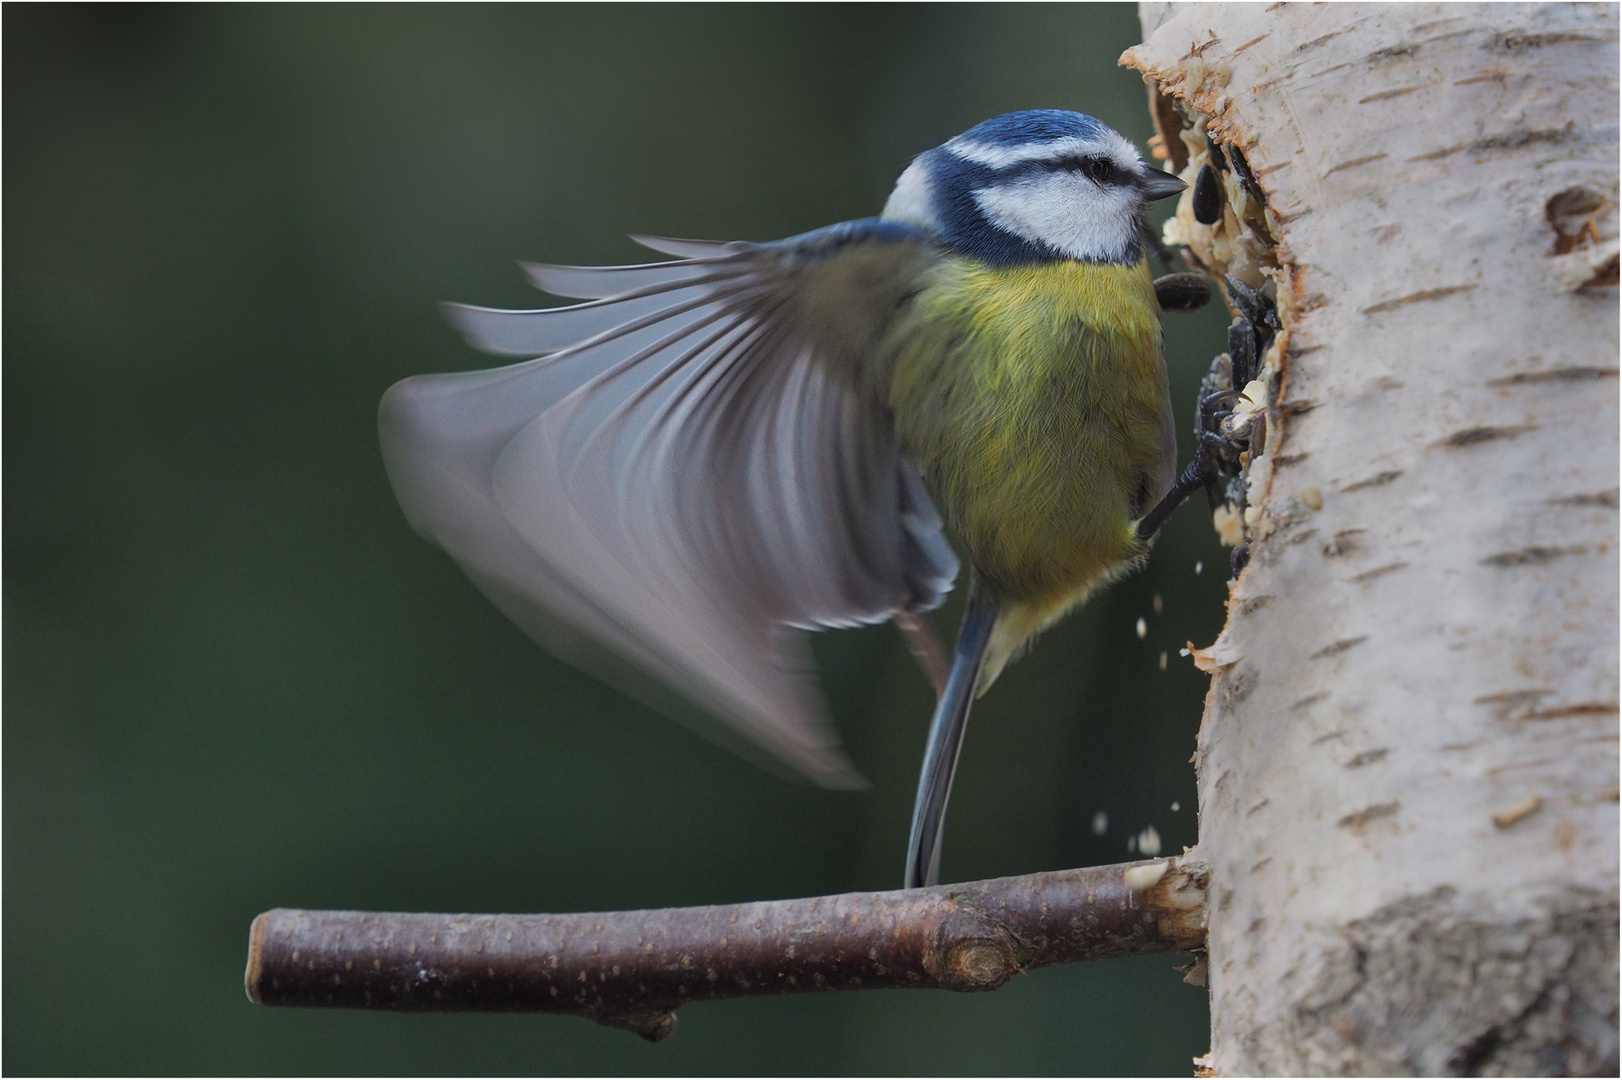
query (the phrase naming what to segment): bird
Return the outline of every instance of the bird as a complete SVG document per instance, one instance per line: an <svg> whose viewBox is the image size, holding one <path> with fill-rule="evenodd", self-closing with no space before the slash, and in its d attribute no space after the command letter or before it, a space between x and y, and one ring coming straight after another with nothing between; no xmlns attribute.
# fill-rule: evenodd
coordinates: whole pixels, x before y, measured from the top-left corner
<svg viewBox="0 0 1622 1080"><path fill-rule="evenodd" d="M1177 177L1145 164L1130 140L1094 117L1063 109L1031 109L995 116L913 158L879 214L764 243L631 237L668 260L609 267L520 264L534 286L574 304L521 311L445 304L446 317L475 349L517 361L492 370L411 376L387 389L378 420L386 473L410 524L449 553L483 594L547 650L653 699L667 688L720 721L724 731L826 788L864 786L828 719L809 659L807 631L897 620L924 659L940 648L922 615L942 605L967 563L967 601L960 629L938 687L909 835L904 887L938 884L945 811L972 702L1037 634L1146 555L1152 529L1177 497L1176 442L1147 242L1147 207L1186 188Z"/></svg>

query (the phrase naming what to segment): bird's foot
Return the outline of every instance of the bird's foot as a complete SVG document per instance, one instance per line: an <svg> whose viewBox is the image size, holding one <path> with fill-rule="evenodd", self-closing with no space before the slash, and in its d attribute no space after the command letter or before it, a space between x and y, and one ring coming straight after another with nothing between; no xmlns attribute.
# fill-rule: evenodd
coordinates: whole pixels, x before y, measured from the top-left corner
<svg viewBox="0 0 1622 1080"><path fill-rule="evenodd" d="M1252 387L1260 373L1261 359L1280 328L1275 305L1263 293L1230 276L1225 280L1229 297L1240 313L1229 326L1227 352L1215 358L1201 385L1196 411L1195 456L1160 502L1139 520L1137 536L1146 542L1181 503L1203 487L1213 513L1227 505L1239 526L1239 540L1234 553L1235 576L1248 558L1248 543L1243 524L1247 493L1245 471L1251 461L1263 451L1266 443L1266 387ZM1157 296L1167 278L1198 275L1170 275L1156 281ZM1168 299L1176 292L1168 286Z"/></svg>

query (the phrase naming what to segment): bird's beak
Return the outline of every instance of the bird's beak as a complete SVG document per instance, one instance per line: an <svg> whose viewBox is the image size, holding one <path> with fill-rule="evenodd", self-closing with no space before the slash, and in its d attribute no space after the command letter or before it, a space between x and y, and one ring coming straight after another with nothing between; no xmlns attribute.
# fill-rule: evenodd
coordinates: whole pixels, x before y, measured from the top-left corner
<svg viewBox="0 0 1622 1080"><path fill-rule="evenodd" d="M1149 201L1154 201L1175 196L1186 190L1187 184L1172 174L1160 171L1144 170L1143 188Z"/></svg>

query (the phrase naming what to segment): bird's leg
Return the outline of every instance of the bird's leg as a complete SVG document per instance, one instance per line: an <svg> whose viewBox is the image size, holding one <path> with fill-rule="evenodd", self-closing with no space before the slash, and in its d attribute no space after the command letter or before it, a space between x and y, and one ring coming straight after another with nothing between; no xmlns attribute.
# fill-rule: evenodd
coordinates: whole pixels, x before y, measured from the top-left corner
<svg viewBox="0 0 1622 1080"><path fill-rule="evenodd" d="M1196 447L1194 457L1160 501L1139 520L1136 531L1139 541L1148 541L1173 511L1196 491L1216 485L1220 473L1223 456L1232 450L1231 444L1216 430L1226 413L1217 412L1217 406L1233 399L1238 393L1232 390L1221 390L1203 397L1199 404L1199 423L1196 429Z"/></svg>

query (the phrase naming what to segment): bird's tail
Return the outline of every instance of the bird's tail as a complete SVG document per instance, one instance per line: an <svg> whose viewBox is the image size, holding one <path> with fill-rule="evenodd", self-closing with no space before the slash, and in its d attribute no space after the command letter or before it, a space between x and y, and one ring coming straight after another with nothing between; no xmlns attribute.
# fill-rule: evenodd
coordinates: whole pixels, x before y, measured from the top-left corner
<svg viewBox="0 0 1622 1080"><path fill-rule="evenodd" d="M967 607L954 649L949 675L931 722L911 826L904 885L905 889L937 884L944 818L968 717L986 652L1000 611L997 604L975 577L971 577Z"/></svg>

